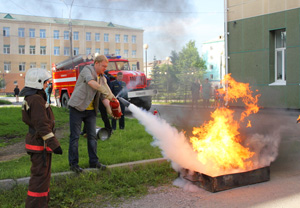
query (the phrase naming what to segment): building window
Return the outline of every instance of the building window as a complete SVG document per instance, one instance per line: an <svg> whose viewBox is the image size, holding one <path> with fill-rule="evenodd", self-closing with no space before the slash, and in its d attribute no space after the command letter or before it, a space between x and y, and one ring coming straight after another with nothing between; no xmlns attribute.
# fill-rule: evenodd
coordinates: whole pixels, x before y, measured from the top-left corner
<svg viewBox="0 0 300 208"><path fill-rule="evenodd" d="M132 50L132 57L135 58L136 56L136 50Z"/></svg>
<svg viewBox="0 0 300 208"><path fill-rule="evenodd" d="M212 63L209 67L210 70L213 70L213 66Z"/></svg>
<svg viewBox="0 0 300 208"><path fill-rule="evenodd" d="M69 56L70 55L69 51L70 53L70 47L64 47L64 56Z"/></svg>
<svg viewBox="0 0 300 208"><path fill-rule="evenodd" d="M20 72L24 72L25 70L25 62L20 62L19 65L19 70Z"/></svg>
<svg viewBox="0 0 300 208"><path fill-rule="evenodd" d="M136 43L136 36L134 34L132 37L132 43Z"/></svg>
<svg viewBox="0 0 300 208"><path fill-rule="evenodd" d="M98 42L100 41L100 33L95 33L95 41Z"/></svg>
<svg viewBox="0 0 300 208"><path fill-rule="evenodd" d="M25 29L23 28L19 28L18 31L18 37L25 37Z"/></svg>
<svg viewBox="0 0 300 208"><path fill-rule="evenodd" d="M105 33L104 36L104 42L109 42L109 34Z"/></svg>
<svg viewBox="0 0 300 208"><path fill-rule="evenodd" d="M35 55L35 46L30 46L30 53L31 55Z"/></svg>
<svg viewBox="0 0 300 208"><path fill-rule="evenodd" d="M100 54L100 48L96 48L95 50L95 54L96 53Z"/></svg>
<svg viewBox="0 0 300 208"><path fill-rule="evenodd" d="M128 43L128 35L124 35L124 43Z"/></svg>
<svg viewBox="0 0 300 208"><path fill-rule="evenodd" d="M121 35L117 34L115 36L115 41L116 43L120 43L120 36Z"/></svg>
<svg viewBox="0 0 300 208"><path fill-rule="evenodd" d="M275 31L275 82L285 82L286 80L286 70L285 66L286 54L286 31L284 28L283 30L279 30Z"/></svg>
<svg viewBox="0 0 300 208"><path fill-rule="evenodd" d="M44 29L40 29L40 38L46 38L46 30Z"/></svg>
<svg viewBox="0 0 300 208"><path fill-rule="evenodd" d="M41 68L46 69L47 67L47 63L41 63Z"/></svg>
<svg viewBox="0 0 300 208"><path fill-rule="evenodd" d="M25 46L23 45L19 45L19 54L25 54Z"/></svg>
<svg viewBox="0 0 300 208"><path fill-rule="evenodd" d="M120 49L116 49L115 52L116 54L114 55L120 55Z"/></svg>
<svg viewBox="0 0 300 208"><path fill-rule="evenodd" d="M213 74L210 74L210 80L213 80Z"/></svg>
<svg viewBox="0 0 300 208"><path fill-rule="evenodd" d="M109 49L105 48L104 50L104 54L107 55L109 54Z"/></svg>
<svg viewBox="0 0 300 208"><path fill-rule="evenodd" d="M59 56L60 54L60 47L54 47L54 54L55 56Z"/></svg>
<svg viewBox="0 0 300 208"><path fill-rule="evenodd" d="M73 35L73 40L79 40L79 32L74 32Z"/></svg>
<svg viewBox="0 0 300 208"><path fill-rule="evenodd" d="M36 64L37 63L34 62L30 63L30 68L36 68Z"/></svg>
<svg viewBox="0 0 300 208"><path fill-rule="evenodd" d="M77 47L76 49L76 47L72 50L74 50L74 55L78 55L79 53L79 48Z"/></svg>
<svg viewBox="0 0 300 208"><path fill-rule="evenodd" d="M64 40L69 40L69 31L64 31Z"/></svg>
<svg viewBox="0 0 300 208"><path fill-rule="evenodd" d="M124 50L124 56L127 57L128 57L128 50Z"/></svg>
<svg viewBox="0 0 300 208"><path fill-rule="evenodd" d="M8 27L3 27L3 36L8 37L10 36L10 28Z"/></svg>
<svg viewBox="0 0 300 208"><path fill-rule="evenodd" d="M86 55L92 54L91 53L91 48L86 48Z"/></svg>
<svg viewBox="0 0 300 208"><path fill-rule="evenodd" d="M10 45L4 45L3 49L3 53L6 54L10 54Z"/></svg>
<svg viewBox="0 0 300 208"><path fill-rule="evenodd" d="M46 46L41 46L40 49L40 55L46 55Z"/></svg>
<svg viewBox="0 0 300 208"><path fill-rule="evenodd" d="M54 30L53 38L55 39L59 39L59 30Z"/></svg>
<svg viewBox="0 0 300 208"><path fill-rule="evenodd" d="M4 72L9 72L11 69L11 63L9 62L4 62Z"/></svg>
<svg viewBox="0 0 300 208"><path fill-rule="evenodd" d="M86 32L86 41L91 41L91 32Z"/></svg>
<svg viewBox="0 0 300 208"><path fill-rule="evenodd" d="M29 37L31 38L35 38L35 29L29 29Z"/></svg>
<svg viewBox="0 0 300 208"><path fill-rule="evenodd" d="M135 71L137 71L137 65L135 64L132 65L132 70Z"/></svg>

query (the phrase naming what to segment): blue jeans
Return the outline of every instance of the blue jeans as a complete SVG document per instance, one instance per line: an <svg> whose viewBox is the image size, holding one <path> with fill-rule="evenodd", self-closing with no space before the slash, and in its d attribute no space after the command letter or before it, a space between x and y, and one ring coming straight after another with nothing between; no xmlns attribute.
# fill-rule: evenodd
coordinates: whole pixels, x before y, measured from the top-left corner
<svg viewBox="0 0 300 208"><path fill-rule="evenodd" d="M96 164L98 162L97 151L96 129L96 112L93 110L86 110L81 112L72 107L70 107L69 120L70 118L69 124L70 122L70 130L69 151L69 164L70 166L74 166L78 165L79 160L78 149L78 142L80 135L82 122L84 122L85 127L87 134L87 142L89 158L89 164L92 165Z"/></svg>

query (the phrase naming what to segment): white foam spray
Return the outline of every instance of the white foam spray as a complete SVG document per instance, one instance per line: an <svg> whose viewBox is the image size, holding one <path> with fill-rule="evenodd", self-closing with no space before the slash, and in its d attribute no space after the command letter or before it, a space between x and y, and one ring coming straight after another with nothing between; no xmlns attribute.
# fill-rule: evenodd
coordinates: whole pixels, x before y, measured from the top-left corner
<svg viewBox="0 0 300 208"><path fill-rule="evenodd" d="M164 157L172 162L172 166L174 170L179 172L181 168L184 168L201 172L206 172L206 167L201 162L197 160L197 153L193 151L193 150L189 142L185 136L183 132L178 132L178 130L170 125L163 119L141 109L132 104L130 104L128 108L133 114L134 117L138 119L141 124L145 126L146 131L153 136L154 142L151 144L154 146L158 146L162 151Z"/></svg>

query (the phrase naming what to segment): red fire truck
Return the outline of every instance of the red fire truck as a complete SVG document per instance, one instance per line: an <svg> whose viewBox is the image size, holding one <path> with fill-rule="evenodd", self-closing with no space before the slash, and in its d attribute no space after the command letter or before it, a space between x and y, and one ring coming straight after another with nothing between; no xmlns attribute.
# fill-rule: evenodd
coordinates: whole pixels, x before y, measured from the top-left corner
<svg viewBox="0 0 300 208"><path fill-rule="evenodd" d="M128 91L128 97L129 101L139 107L141 107L147 110L151 109L152 96L156 94L156 90L150 88L151 79L147 79L143 72L135 71L131 71L129 62L127 59L123 59L119 56L107 55L109 62L107 69L111 79L111 81L115 79L119 71L123 71L123 80L126 84ZM55 65L54 63L52 66L53 89L56 101L61 106L66 108L69 100L72 94L77 80L80 72L87 65L93 64L93 58L89 58L80 55L68 59Z"/></svg>

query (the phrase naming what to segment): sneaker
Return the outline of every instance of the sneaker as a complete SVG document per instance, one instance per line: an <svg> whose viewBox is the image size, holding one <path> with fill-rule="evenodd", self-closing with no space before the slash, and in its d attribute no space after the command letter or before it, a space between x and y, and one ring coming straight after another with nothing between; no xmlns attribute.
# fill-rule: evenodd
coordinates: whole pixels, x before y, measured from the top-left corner
<svg viewBox="0 0 300 208"><path fill-rule="evenodd" d="M70 170L76 173L82 173L83 171L84 170L77 165L73 165L75 166L70 166Z"/></svg>
<svg viewBox="0 0 300 208"><path fill-rule="evenodd" d="M90 165L90 168L96 168L101 170L105 170L106 168L106 166L98 162L95 164Z"/></svg>

